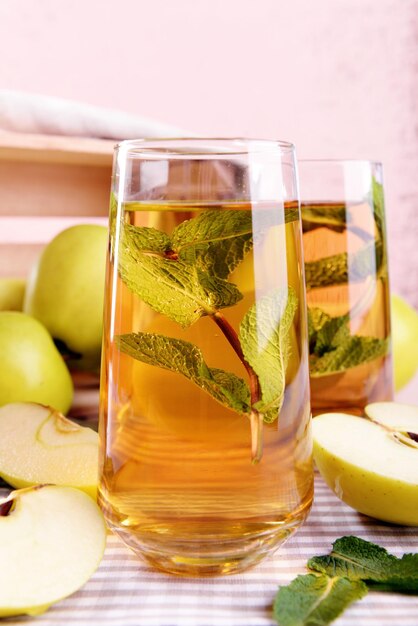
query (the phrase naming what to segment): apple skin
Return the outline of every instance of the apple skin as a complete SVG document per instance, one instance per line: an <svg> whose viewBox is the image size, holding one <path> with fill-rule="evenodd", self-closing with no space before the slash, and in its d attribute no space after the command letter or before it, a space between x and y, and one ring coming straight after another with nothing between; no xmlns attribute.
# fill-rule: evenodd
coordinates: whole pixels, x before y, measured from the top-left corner
<svg viewBox="0 0 418 626"><path fill-rule="evenodd" d="M0 516L0 561L3 566L0 571L0 617L9 617L26 614L33 616L43 613L52 605L73 593L85 584L97 568L104 554L107 532L103 516L97 505L87 495L76 489L49 485L37 486L12 492L2 503L12 500L14 506L6 516Z"/></svg>
<svg viewBox="0 0 418 626"><path fill-rule="evenodd" d="M26 280L19 278L0 278L0 311L22 311L26 284Z"/></svg>
<svg viewBox="0 0 418 626"><path fill-rule="evenodd" d="M39 321L21 312L0 312L0 406L14 402L32 401L52 406L65 414L71 406L73 395L73 386L70 374L50 335Z"/></svg>
<svg viewBox="0 0 418 626"><path fill-rule="evenodd" d="M102 338L102 327L105 280L105 265L108 236L108 230L103 226L91 224L83 224L71 227L58 234L45 248L29 276L24 303L24 311L38 319L48 330L58 345L71 353L67 363L70 369L91 371L99 369Z"/></svg>
<svg viewBox="0 0 418 626"><path fill-rule="evenodd" d="M376 428L386 435L384 429L364 418L352 415L327 413L313 418L314 459L317 467L324 480L334 493L349 506L362 513L383 521L403 525L418 526L418 472L415 471L414 466L418 468L418 450L393 442L395 453L391 459L387 458L387 469L381 468L375 471L369 468L371 458L380 455L373 442ZM327 433L335 432L341 432L339 450L331 452L331 446L323 444ZM353 437L353 431L356 431L356 447L358 452L357 463L349 461L349 437ZM412 467L411 474L416 473L413 479L401 474L407 471L408 464ZM399 460L395 461L397 445L405 449L399 456ZM399 479L395 476L399 471Z"/></svg>
<svg viewBox="0 0 418 626"><path fill-rule="evenodd" d="M394 366L394 380L396 392L398 391L408 383L414 376L418 368L418 315L417 311L398 295L392 295L391 300L391 311L392 343Z"/></svg>

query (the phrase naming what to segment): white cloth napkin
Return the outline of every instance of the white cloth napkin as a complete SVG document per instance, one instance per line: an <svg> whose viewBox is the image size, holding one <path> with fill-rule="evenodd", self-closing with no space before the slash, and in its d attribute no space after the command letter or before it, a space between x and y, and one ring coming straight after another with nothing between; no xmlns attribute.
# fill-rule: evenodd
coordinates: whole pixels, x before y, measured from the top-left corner
<svg viewBox="0 0 418 626"><path fill-rule="evenodd" d="M35 94L8 90L0 90L0 129L17 132L53 135L61 135L121 140L128 138L185 136L189 134L177 127L161 123L152 119L140 116L139 117L119 111L97 107L78 102Z"/></svg>

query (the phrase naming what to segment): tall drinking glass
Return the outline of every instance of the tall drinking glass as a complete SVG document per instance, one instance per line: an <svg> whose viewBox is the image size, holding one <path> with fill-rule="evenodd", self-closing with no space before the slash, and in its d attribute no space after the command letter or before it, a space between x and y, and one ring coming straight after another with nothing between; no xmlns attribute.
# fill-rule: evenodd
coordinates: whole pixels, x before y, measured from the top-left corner
<svg viewBox="0 0 418 626"><path fill-rule="evenodd" d="M369 402L393 400L392 368L390 344L390 310L382 167L380 163L364 161L313 161L299 161L308 316L310 359L311 398L313 414L329 411L339 411L361 414Z"/></svg>
<svg viewBox="0 0 418 626"><path fill-rule="evenodd" d="M111 208L100 413L101 469L99 500L110 528L155 567L181 575L210 575L234 573L251 566L275 549L303 523L313 500L308 365L301 231L293 145L282 142L189 139L121 142L115 152Z"/></svg>

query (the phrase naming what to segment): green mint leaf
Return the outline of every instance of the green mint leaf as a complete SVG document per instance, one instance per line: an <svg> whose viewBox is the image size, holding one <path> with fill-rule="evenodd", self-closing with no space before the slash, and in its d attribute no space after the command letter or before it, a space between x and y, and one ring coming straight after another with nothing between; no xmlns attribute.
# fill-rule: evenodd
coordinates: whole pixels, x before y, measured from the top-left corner
<svg viewBox="0 0 418 626"><path fill-rule="evenodd" d="M308 574L299 576L288 585L280 587L275 599L273 609L274 616L280 626L326 626L338 617L351 603L364 597L368 591L367 586L361 581L353 581L337 576L331 578L325 575Z"/></svg>
<svg viewBox="0 0 418 626"><path fill-rule="evenodd" d="M248 385L244 380L232 373L218 368L209 368L211 379L207 381L207 385L213 389L213 395L217 394L220 389L222 398L219 401L240 413L248 415L251 411L250 406L250 393Z"/></svg>
<svg viewBox="0 0 418 626"><path fill-rule="evenodd" d="M349 315L331 317L319 308L308 308L308 328L310 359L310 375L315 377L337 373L369 361L386 354L388 347L387 340L369 337L357 336L351 336L349 332Z"/></svg>
<svg viewBox="0 0 418 626"><path fill-rule="evenodd" d="M317 307L308 308L308 330L310 353L320 357L325 353L337 347L349 337L349 330L348 325L349 319L349 315L345 315L337 317L332 317L327 314Z"/></svg>
<svg viewBox="0 0 418 626"><path fill-rule="evenodd" d="M239 210L228 210L220 211L205 211L193 219L185 221L175 228L172 235L172 248L178 253L179 258L190 264L196 264L202 269L224 279L235 269L252 247L252 216L251 211Z"/></svg>
<svg viewBox="0 0 418 626"><path fill-rule="evenodd" d="M379 240L382 247L382 252L380 262L378 269L378 277L383 277L387 276L387 255L383 244L386 240L385 223L385 206L384 199L383 186L373 176L372 180L371 201L373 208L373 215L375 222Z"/></svg>
<svg viewBox="0 0 418 626"><path fill-rule="evenodd" d="M242 414L250 414L250 393L247 384L239 377L231 373L215 368L209 368L205 362L201 350L190 342L157 334L137 332L119 336L116 340L119 350L144 363L162 368L182 375L215 398L220 403Z"/></svg>
<svg viewBox="0 0 418 626"><path fill-rule="evenodd" d="M242 320L239 331L239 337L245 359L251 366L257 375L259 380L261 391L261 399L254 407L263 415L264 422L270 423L277 419L283 402L286 370L290 354L290 339L289 334L298 303L297 297L293 289L289 287L290 290L278 289L258 300L249 310Z"/></svg>
<svg viewBox="0 0 418 626"><path fill-rule="evenodd" d="M348 209L345 204L310 204L305 206L302 204L301 209L303 232L305 233L321 227L325 227L336 232L341 233L347 228L351 220L351 216Z"/></svg>
<svg viewBox="0 0 418 626"><path fill-rule="evenodd" d="M319 288L334 285L360 282L369 276L378 274L383 262L383 245L381 239L370 243L362 247L359 251L354 254L343 253L322 258L316 261L309 262L305 263L305 277L307 289Z"/></svg>
<svg viewBox="0 0 418 626"><path fill-rule="evenodd" d="M316 339L317 332L321 330L324 325L331 319L331 316L318 307L308 307L308 335L310 339Z"/></svg>
<svg viewBox="0 0 418 626"><path fill-rule="evenodd" d="M404 554L401 559L396 559L396 563L393 564L385 581L380 581L379 590L385 590L409 593L418 594L418 553L411 553L407 554Z"/></svg>
<svg viewBox="0 0 418 626"><path fill-rule="evenodd" d="M337 373L342 373L348 369L373 360L386 354L388 349L388 340L371 337L355 336L350 336L343 340L341 344L333 350L325 353L319 357L314 354L310 354L310 374L313 378Z"/></svg>
<svg viewBox="0 0 418 626"><path fill-rule="evenodd" d="M385 216L385 207L384 198L383 185L380 183L374 177L372 178L371 199L373 207L374 217L378 229L381 235L383 231L383 227Z"/></svg>
<svg viewBox="0 0 418 626"><path fill-rule="evenodd" d="M346 536L336 540L333 544L332 550L329 555L319 556L311 558L308 562L308 568L333 576L343 576L355 580L381 580L382 576L384 577L391 566L398 559L391 555L383 548L375 544L354 536Z"/></svg>
<svg viewBox="0 0 418 626"><path fill-rule="evenodd" d="M138 227L128 224L124 224L123 228L121 246L121 253L131 253L137 255L140 253L145 254L153 254L163 256L166 252L170 250L170 239L165 233L154 228L146 227Z"/></svg>
<svg viewBox="0 0 418 626"><path fill-rule="evenodd" d="M307 562L309 568L331 576L344 576L353 581L363 580L372 588L380 590L394 591L412 593L418 593L418 554L406 554L400 559L390 554L382 547L354 536L346 536L335 541L330 555L326 555L312 558Z"/></svg>
<svg viewBox="0 0 418 626"><path fill-rule="evenodd" d="M125 225L120 242L118 267L121 278L131 290L156 311L186 327L194 323L203 315L211 315L219 310L233 305L242 299L242 295L235 285L202 271L198 266L190 265L179 259L174 260L169 256L171 252L171 243L167 235L155 229Z"/></svg>

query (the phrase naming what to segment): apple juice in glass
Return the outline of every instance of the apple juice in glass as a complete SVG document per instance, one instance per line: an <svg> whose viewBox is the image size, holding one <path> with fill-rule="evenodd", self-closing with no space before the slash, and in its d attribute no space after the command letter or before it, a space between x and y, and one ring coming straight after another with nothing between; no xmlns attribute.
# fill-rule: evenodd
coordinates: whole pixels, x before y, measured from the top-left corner
<svg viewBox="0 0 418 626"><path fill-rule="evenodd" d="M382 169L380 164L366 161L313 161L299 161L306 289L307 293L310 364L311 400L313 414L328 412L346 412L363 415L366 404L378 401L389 401L393 399L392 366L390 344L390 309Z"/></svg>
<svg viewBox="0 0 418 626"><path fill-rule="evenodd" d="M110 243L108 259L100 417L101 465L99 501L110 527L134 550L157 568L180 575L217 575L242 571L273 551L301 525L309 512L313 494L307 341L300 221L293 146L284 142L192 139L123 142L116 148L110 212Z"/></svg>

